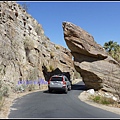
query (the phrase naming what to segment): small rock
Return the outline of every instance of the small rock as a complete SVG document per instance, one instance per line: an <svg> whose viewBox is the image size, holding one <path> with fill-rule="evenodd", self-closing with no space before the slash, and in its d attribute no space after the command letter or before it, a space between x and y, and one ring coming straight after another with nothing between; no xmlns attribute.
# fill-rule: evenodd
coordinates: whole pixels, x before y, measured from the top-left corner
<svg viewBox="0 0 120 120"><path fill-rule="evenodd" d="M117 101L117 98L113 96L112 99L116 101Z"/></svg>
<svg viewBox="0 0 120 120"><path fill-rule="evenodd" d="M87 91L87 92L93 95L95 94L95 93L94 89L90 89L88 90Z"/></svg>

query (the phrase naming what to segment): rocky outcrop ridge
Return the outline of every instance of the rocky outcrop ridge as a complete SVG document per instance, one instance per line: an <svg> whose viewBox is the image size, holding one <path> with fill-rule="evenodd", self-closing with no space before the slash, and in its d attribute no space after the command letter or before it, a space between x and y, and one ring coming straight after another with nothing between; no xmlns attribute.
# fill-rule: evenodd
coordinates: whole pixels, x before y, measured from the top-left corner
<svg viewBox="0 0 120 120"><path fill-rule="evenodd" d="M75 25L69 22L63 22L63 24L64 38L68 47L71 51L71 52L74 57L74 64L76 69L81 75L85 84L88 89L92 88L96 90L98 90L100 89L114 93L120 96L120 64L107 54L103 48L98 44L97 44L92 36L87 32L78 26Z"/></svg>
<svg viewBox="0 0 120 120"><path fill-rule="evenodd" d="M16 2L6 1L2 1L4 2L0 2L0 82L1 82L7 86L9 86L10 89L15 87L19 80L36 80L40 78L47 80L48 80L51 74L54 74L54 71L59 73L60 72L69 73L71 78L69 79L73 79L74 73L75 71L72 60L72 56L69 50L59 45L57 45L51 42L48 37L46 37L43 30L41 25L18 4Z"/></svg>

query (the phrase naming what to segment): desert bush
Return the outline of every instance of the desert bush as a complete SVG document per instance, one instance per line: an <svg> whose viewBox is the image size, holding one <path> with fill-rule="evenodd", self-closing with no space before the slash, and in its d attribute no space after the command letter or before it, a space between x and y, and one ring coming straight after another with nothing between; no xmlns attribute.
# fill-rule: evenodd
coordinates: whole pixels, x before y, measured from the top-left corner
<svg viewBox="0 0 120 120"><path fill-rule="evenodd" d="M8 94L9 90L8 87L4 84L3 83L0 79L0 92L1 96L9 97L7 96L9 96L9 92Z"/></svg>
<svg viewBox="0 0 120 120"><path fill-rule="evenodd" d="M2 95L6 97L10 96L9 95L8 91L9 91L8 87L7 86L3 86L2 91Z"/></svg>
<svg viewBox="0 0 120 120"><path fill-rule="evenodd" d="M60 49L60 47L56 45L55 47L56 49Z"/></svg>
<svg viewBox="0 0 120 120"><path fill-rule="evenodd" d="M0 111L2 107L4 102L5 97L8 97L9 95L9 91L8 87L3 84L1 80L0 81Z"/></svg>
<svg viewBox="0 0 120 120"><path fill-rule="evenodd" d="M28 12L29 6L28 4L24 3L22 4L18 6L20 6L27 12Z"/></svg>
<svg viewBox="0 0 120 120"><path fill-rule="evenodd" d="M39 73L38 67L35 67L31 70L30 70L28 74L26 79L29 80L34 80L39 79L37 77Z"/></svg>
<svg viewBox="0 0 120 120"><path fill-rule="evenodd" d="M35 85L31 84L29 85L28 85L27 89L28 91L32 91L35 90Z"/></svg>
<svg viewBox="0 0 120 120"><path fill-rule="evenodd" d="M94 96L92 100L95 102L99 103L100 99L100 96Z"/></svg>
<svg viewBox="0 0 120 120"><path fill-rule="evenodd" d="M40 36L41 36L43 32L41 26L37 25L39 26L35 26L35 31L39 37Z"/></svg>
<svg viewBox="0 0 120 120"><path fill-rule="evenodd" d="M31 41L31 39L26 37L26 39L24 41L24 45L25 49L32 50L34 47L34 43L32 39Z"/></svg>
<svg viewBox="0 0 120 120"><path fill-rule="evenodd" d="M42 43L47 49L48 46L46 42L42 42Z"/></svg>
<svg viewBox="0 0 120 120"><path fill-rule="evenodd" d="M51 71L54 71L54 68L51 64L49 67Z"/></svg>
<svg viewBox="0 0 120 120"><path fill-rule="evenodd" d="M13 88L13 92L22 92L26 90L26 86L23 84L16 86Z"/></svg>
<svg viewBox="0 0 120 120"><path fill-rule="evenodd" d="M110 104L114 104L115 102L112 98L102 97L101 98L101 104L107 104L105 105Z"/></svg>
<svg viewBox="0 0 120 120"><path fill-rule="evenodd" d="M46 43L43 45L47 48L48 47Z"/></svg>
<svg viewBox="0 0 120 120"><path fill-rule="evenodd" d="M113 98L108 98L104 96L96 95L95 97L95 95L89 98L92 99L94 102L106 105L111 104L113 104L117 102L112 99Z"/></svg>
<svg viewBox="0 0 120 120"><path fill-rule="evenodd" d="M0 93L0 101L1 101L3 96L1 90Z"/></svg>
<svg viewBox="0 0 120 120"><path fill-rule="evenodd" d="M55 56L53 52L50 52L50 57L53 58Z"/></svg>
<svg viewBox="0 0 120 120"><path fill-rule="evenodd" d="M0 92L0 111L3 106L4 100L4 98L1 91Z"/></svg>
<svg viewBox="0 0 120 120"><path fill-rule="evenodd" d="M50 65L46 67L47 71L47 72L51 72L55 70L53 66L51 65Z"/></svg>

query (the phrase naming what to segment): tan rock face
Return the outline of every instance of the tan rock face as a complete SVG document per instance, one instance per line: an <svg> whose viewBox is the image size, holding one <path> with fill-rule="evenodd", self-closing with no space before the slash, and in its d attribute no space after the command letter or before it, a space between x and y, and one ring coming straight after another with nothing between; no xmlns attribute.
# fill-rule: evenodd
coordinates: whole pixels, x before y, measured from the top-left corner
<svg viewBox="0 0 120 120"><path fill-rule="evenodd" d="M6 1L2 1L4 2L0 2L0 79L4 84L9 85L10 88L14 88L20 79L21 80L38 80L36 79L41 78L47 80L48 80L50 75L53 74L56 69L58 69L62 72L69 72L71 79L73 78L74 72L75 71L72 59L72 56L69 50L59 45L53 44L55 43L50 42L49 38L44 35L44 30L43 30L41 25L30 15L18 4L16 2Z"/></svg>
<svg viewBox="0 0 120 120"><path fill-rule="evenodd" d="M88 88L94 88L95 90L104 89L104 90L113 92L119 94L120 92L120 64L112 58L109 56L107 54L103 48L95 42L94 38L91 35L81 28L69 22L63 22L63 24L64 38L68 47L71 51L71 52L74 57L74 64L76 69L81 75L85 84Z"/></svg>

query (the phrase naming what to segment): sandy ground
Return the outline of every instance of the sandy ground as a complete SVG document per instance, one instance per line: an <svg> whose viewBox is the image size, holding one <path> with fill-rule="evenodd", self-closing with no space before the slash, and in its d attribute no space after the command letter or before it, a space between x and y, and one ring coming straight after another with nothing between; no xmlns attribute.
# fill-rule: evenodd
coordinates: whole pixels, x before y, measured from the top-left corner
<svg viewBox="0 0 120 120"><path fill-rule="evenodd" d="M27 94L39 91L47 90L49 88L46 87L44 87L33 91L20 93L15 93L9 96L9 98L6 98L2 109L0 112L0 118L8 119L8 116L10 112L10 108L13 103L13 100L17 98L21 97ZM89 99L89 93L88 93L85 91L83 91L78 97L80 100L88 104L102 109L113 112L113 113L120 114L120 108L116 108L116 107L109 106L98 104L90 100ZM82 81L81 79L77 79L73 81L72 84L76 84L77 82Z"/></svg>

